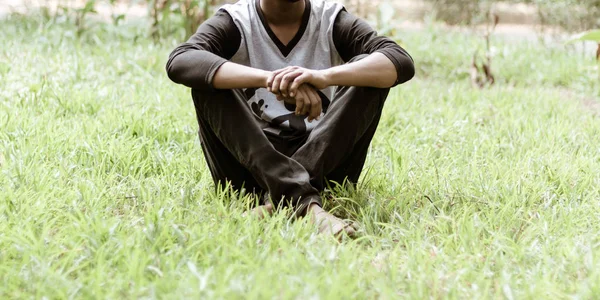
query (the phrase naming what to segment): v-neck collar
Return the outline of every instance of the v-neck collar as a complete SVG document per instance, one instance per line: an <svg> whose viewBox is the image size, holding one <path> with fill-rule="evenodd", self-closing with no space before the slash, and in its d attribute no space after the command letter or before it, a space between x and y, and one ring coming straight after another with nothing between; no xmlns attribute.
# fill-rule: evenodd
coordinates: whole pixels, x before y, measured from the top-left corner
<svg viewBox="0 0 600 300"><path fill-rule="evenodd" d="M260 5L260 0L255 0L255 5L257 13L264 28L273 42L274 42L284 57L287 57L302 38L307 28L310 19L311 9L311 3L309 0L305 0L305 9L303 14L302 21L301 25L298 31L291 41L286 45L283 44L275 34L270 27L267 22Z"/></svg>

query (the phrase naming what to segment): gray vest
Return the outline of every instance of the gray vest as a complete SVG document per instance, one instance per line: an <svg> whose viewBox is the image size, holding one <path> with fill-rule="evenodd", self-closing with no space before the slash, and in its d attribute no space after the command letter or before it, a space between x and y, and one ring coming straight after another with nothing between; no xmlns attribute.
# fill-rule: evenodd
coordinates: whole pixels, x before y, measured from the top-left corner
<svg viewBox="0 0 600 300"><path fill-rule="evenodd" d="M241 44L236 54L232 57L231 61L236 63L255 68L271 71L290 66L299 66L311 69L325 69L342 64L343 62L335 47L332 36L334 22L338 14L343 8L342 4L321 0L310 0L310 15L305 32L288 55L284 56L265 27L257 10L257 4L255 0L241 0L234 4L225 5L221 8L229 13L241 33L242 39ZM305 116L294 116L294 106L277 100L275 96L262 88L257 90L249 89L245 91L249 105L257 117L261 120L264 130L279 135L297 135L311 131L318 123L318 121L308 122ZM321 97L325 111L333 98L334 88L329 87L321 91Z"/></svg>

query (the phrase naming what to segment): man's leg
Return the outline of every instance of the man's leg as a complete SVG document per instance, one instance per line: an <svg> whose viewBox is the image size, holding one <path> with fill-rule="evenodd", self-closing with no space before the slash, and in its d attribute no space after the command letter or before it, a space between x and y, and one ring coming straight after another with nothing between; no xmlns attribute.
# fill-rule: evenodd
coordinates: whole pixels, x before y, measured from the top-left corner
<svg viewBox="0 0 600 300"><path fill-rule="evenodd" d="M223 186L229 183L234 190L239 191L245 190L246 192L253 193L260 196L265 192L261 186L256 181L250 172L243 166L236 159L219 140L204 120L198 119L200 129L199 130L200 141L206 161L212 176L213 180L217 186L219 185Z"/></svg>
<svg viewBox="0 0 600 300"><path fill-rule="evenodd" d="M345 178L354 183L357 182L365 162L368 149L377 127L389 89L368 88L360 87L339 87L336 92L335 97L327 113L323 118L321 122L310 134L307 142L291 157L303 165L310 175L311 184L321 192L325 186L325 178L341 183Z"/></svg>
<svg viewBox="0 0 600 300"><path fill-rule="evenodd" d="M326 179L342 183L346 178L353 183L357 182L365 162L367 151L378 125L389 89L384 89L357 87L338 87L335 96L327 112L320 123L310 134L305 144L293 154L292 158L304 166L309 173L311 184L321 192L324 188ZM355 232L353 227L323 210L321 202L310 205L308 211L321 232L337 235L342 232L352 236Z"/></svg>
<svg viewBox="0 0 600 300"><path fill-rule="evenodd" d="M192 90L192 94L199 124L201 128L200 132L204 143L205 154L215 181L226 179L235 180L234 184L240 185L239 181L247 179L249 174L255 181L246 184L246 190L256 183L261 188L269 191L274 205L291 205L298 215L303 215L310 203L321 201L318 192L310 183L308 173L301 164L277 151L269 141L263 132L247 104L244 94L239 90L222 90L206 91ZM240 166L248 172L233 173L240 171ZM287 203L280 203L284 196ZM239 165L232 163L232 157ZM225 150L228 152L216 154Z"/></svg>
<svg viewBox="0 0 600 300"><path fill-rule="evenodd" d="M355 184L357 183L364 166L370 144L378 126L381 115L381 113L379 113L362 137L354 146L347 158L336 166L333 171L326 173L323 184L330 182L335 182L341 184L345 181L351 184Z"/></svg>

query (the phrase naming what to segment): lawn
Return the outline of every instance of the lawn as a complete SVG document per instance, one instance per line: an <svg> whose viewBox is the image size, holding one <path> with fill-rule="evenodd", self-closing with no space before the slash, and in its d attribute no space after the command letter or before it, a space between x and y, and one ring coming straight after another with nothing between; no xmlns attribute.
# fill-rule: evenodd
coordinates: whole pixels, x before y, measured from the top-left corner
<svg viewBox="0 0 600 300"><path fill-rule="evenodd" d="M402 43L414 57L418 70L416 79L392 90L360 183L355 191L336 187L325 205L341 216L352 218L361 224L360 238L342 243L318 234L305 220L291 221L285 212L263 221L241 217L251 198L215 190L197 138L197 126L189 91L168 81L164 69L167 56L178 41L173 37L156 44L148 39L144 27L98 25L78 36L72 25L32 18L13 17L0 22L0 225L0 298L64 299L69 298L193 298L250 299L449 298L596 298L600 293L600 118L594 104L600 94L592 57L561 45L493 39L496 85L483 90L472 88L467 75L473 50L484 42L476 35L445 30L435 25L421 32L401 32Z"/></svg>

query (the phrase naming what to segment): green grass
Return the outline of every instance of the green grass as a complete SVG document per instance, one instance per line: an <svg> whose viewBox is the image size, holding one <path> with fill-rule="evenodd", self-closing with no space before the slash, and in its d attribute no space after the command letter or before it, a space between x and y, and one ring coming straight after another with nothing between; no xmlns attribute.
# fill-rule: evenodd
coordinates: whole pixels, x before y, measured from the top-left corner
<svg viewBox="0 0 600 300"><path fill-rule="evenodd" d="M477 37L434 29L405 35L403 42L416 59L419 77L391 93L360 184L355 192L336 188L334 200L325 204L341 216L348 216L362 223L361 239L341 243L319 235L304 221L290 222L284 213L262 222L240 217L251 198L215 191L197 139L197 126L188 89L169 82L163 68L174 41L156 45L143 38L141 28L97 27L76 39L73 27L14 17L0 23L0 272L0 298L222 298L441 298L596 298L600 293L600 173L600 118L583 102L598 96L597 77L589 67L591 60L560 46L494 41L499 53L494 62L499 84L486 90L471 89L467 74L473 47L482 43Z"/></svg>

